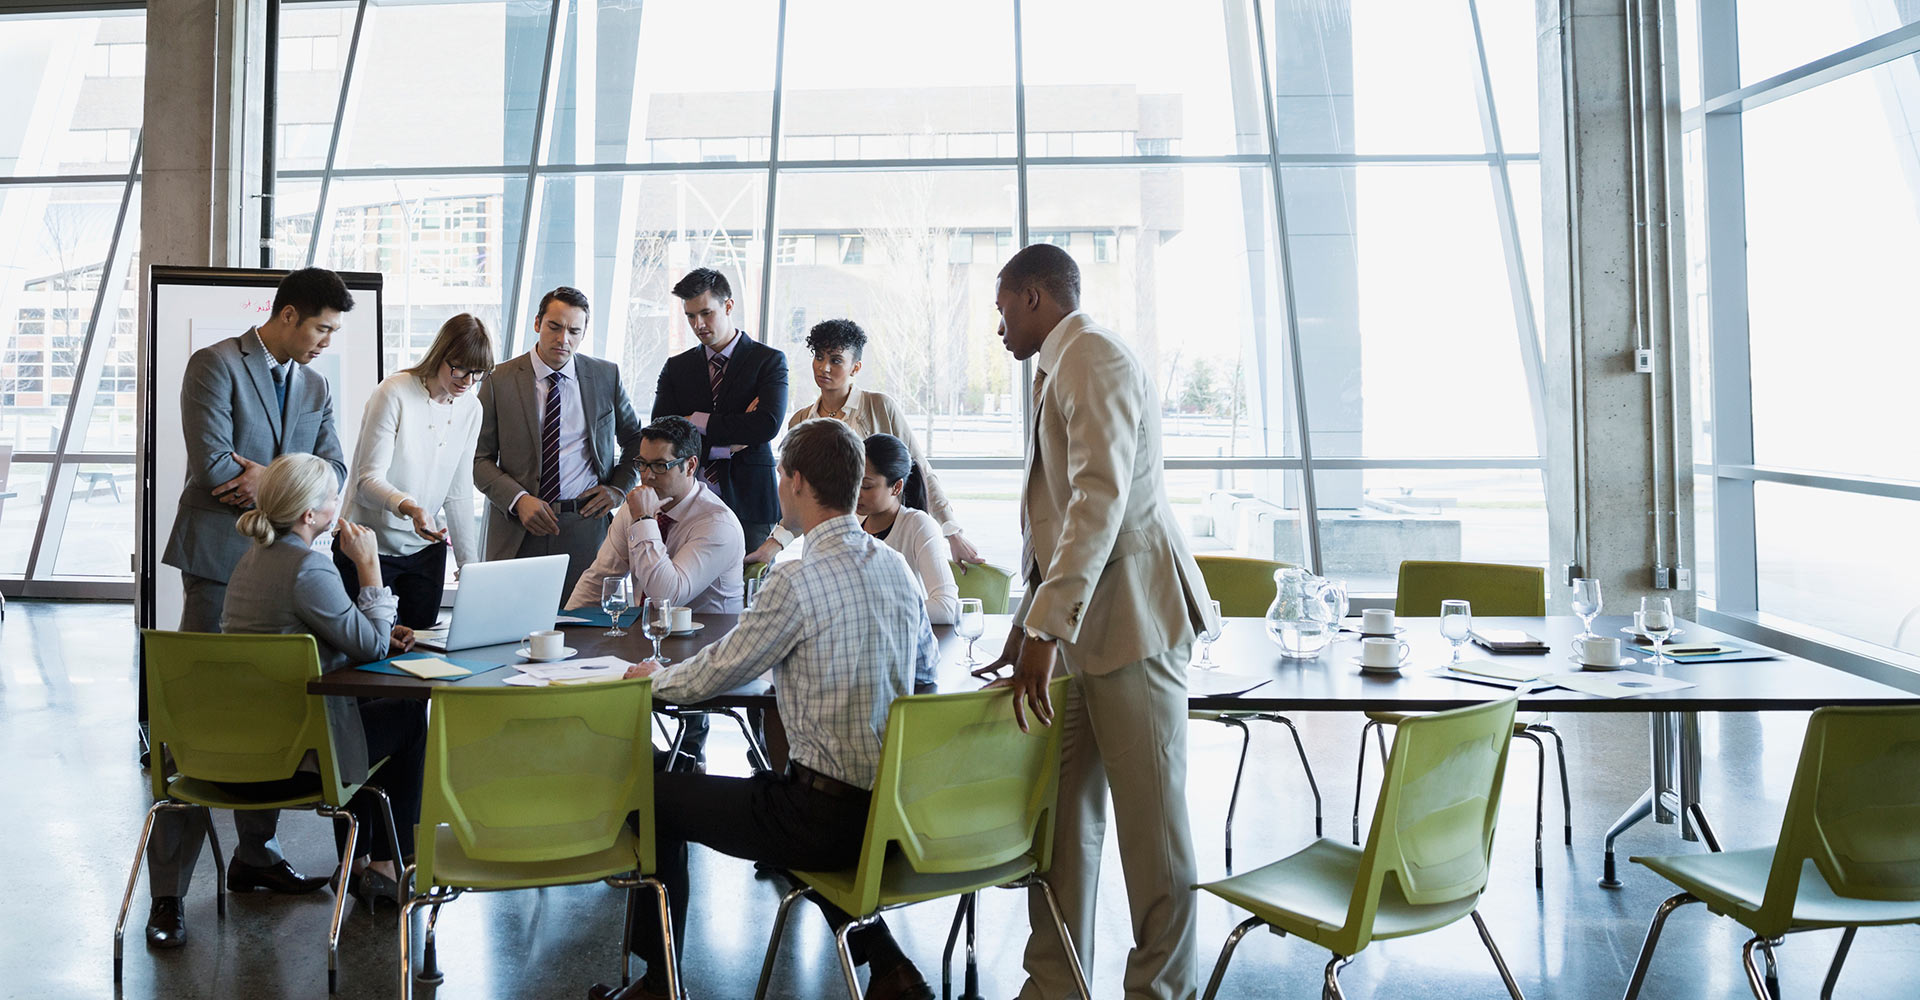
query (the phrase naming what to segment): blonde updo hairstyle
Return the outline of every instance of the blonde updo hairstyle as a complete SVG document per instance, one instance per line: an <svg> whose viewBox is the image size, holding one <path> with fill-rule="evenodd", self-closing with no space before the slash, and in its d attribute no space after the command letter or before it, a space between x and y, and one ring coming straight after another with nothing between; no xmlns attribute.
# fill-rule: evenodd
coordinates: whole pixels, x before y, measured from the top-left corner
<svg viewBox="0 0 1920 1000"><path fill-rule="evenodd" d="M307 511L324 506L338 490L339 484L333 466L313 454L283 454L267 466L255 496L255 507L239 516L237 530L258 545L269 546L287 532Z"/></svg>

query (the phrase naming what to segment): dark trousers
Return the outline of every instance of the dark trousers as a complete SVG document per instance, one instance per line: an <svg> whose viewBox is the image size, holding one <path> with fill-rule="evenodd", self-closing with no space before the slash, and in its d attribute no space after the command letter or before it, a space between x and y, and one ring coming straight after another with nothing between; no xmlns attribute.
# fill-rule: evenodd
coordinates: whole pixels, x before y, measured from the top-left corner
<svg viewBox="0 0 1920 1000"><path fill-rule="evenodd" d="M769 536L774 524L773 522L742 522L746 553L751 553L760 547Z"/></svg>
<svg viewBox="0 0 1920 1000"><path fill-rule="evenodd" d="M398 601L398 624L414 629L430 629L436 624L444 594L447 547L446 543L432 543L409 555L379 555L383 583L393 591ZM351 561L336 547L333 557L350 600L356 600L360 590L358 572Z"/></svg>
<svg viewBox="0 0 1920 1000"><path fill-rule="evenodd" d="M572 593L579 579L592 564L611 524L611 514L588 518L570 510L555 512L560 530L559 535L545 536L527 535L522 539L514 558L524 558L560 554L568 555L569 563L558 601L565 602Z"/></svg>
<svg viewBox="0 0 1920 1000"><path fill-rule="evenodd" d="M840 798L772 775L737 778L662 771L655 776L655 816L659 878L668 891L676 945L686 952L685 926L688 903L687 842L698 842L728 855L788 869L830 871L850 868L858 862L871 797L863 793ZM663 943L656 910L642 898L628 948L647 961L650 971L663 971ZM850 949L857 963L865 963L869 953L882 949L899 954L885 923L877 921L849 935ZM835 931L852 919L847 913L823 901L818 904Z"/></svg>
<svg viewBox="0 0 1920 1000"><path fill-rule="evenodd" d="M369 764L387 759L364 783L385 790L391 804L401 856L412 856L422 797L424 752L427 719L425 702L399 699L361 699L358 708L366 738ZM356 853L381 861L393 860L384 819L376 797L362 790L346 804L359 826ZM232 792L263 798L276 798L310 794L319 788L319 776L311 772L299 772L289 778L258 783L221 783ZM335 823L336 850L345 850L345 828Z"/></svg>

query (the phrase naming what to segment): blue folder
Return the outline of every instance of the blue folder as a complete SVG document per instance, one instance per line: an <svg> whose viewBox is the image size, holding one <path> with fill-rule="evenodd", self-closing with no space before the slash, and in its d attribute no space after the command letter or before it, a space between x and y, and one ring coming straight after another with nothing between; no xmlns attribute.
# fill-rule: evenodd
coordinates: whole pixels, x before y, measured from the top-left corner
<svg viewBox="0 0 1920 1000"><path fill-rule="evenodd" d="M416 676L394 665L395 661L437 657L472 672L469 676L477 675L498 668L501 664L494 664L423 652L404 654L361 666L359 669L375 672L410 677ZM445 679L454 682L467 679L465 677Z"/></svg>

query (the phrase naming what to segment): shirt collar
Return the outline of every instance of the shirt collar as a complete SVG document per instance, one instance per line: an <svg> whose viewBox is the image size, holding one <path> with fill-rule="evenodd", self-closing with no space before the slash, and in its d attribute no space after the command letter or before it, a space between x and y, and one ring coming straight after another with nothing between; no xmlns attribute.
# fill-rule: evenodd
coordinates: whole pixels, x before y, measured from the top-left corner
<svg viewBox="0 0 1920 1000"><path fill-rule="evenodd" d="M559 369L554 369L547 365L541 357L535 352L530 351L528 355L534 366L534 371L537 380L544 380L551 374L557 372L568 379L574 379L575 358L570 354L566 365Z"/></svg>
<svg viewBox="0 0 1920 1000"><path fill-rule="evenodd" d="M856 515L849 513L830 518L816 525L805 534L807 544L803 554L823 551L824 544L837 540L843 541L855 534L865 534Z"/></svg>
<svg viewBox="0 0 1920 1000"><path fill-rule="evenodd" d="M716 356L730 359L731 355L747 336L744 332L736 330L735 335L724 349L716 351L702 344L702 348L709 361Z"/></svg>
<svg viewBox="0 0 1920 1000"><path fill-rule="evenodd" d="M703 486L697 479L693 489L683 498L665 500L660 509L660 513L665 514L682 509L691 509Z"/></svg>
<svg viewBox="0 0 1920 1000"><path fill-rule="evenodd" d="M288 364L288 362L283 362L276 359L271 350L267 348L259 334L257 326L248 330L252 336L259 348L267 365L272 369L279 369Z"/></svg>
<svg viewBox="0 0 1920 1000"><path fill-rule="evenodd" d="M1036 359L1036 365L1042 374L1050 374L1057 366L1069 338L1065 334L1066 329L1085 316L1084 312L1077 309L1061 319L1045 338Z"/></svg>
<svg viewBox="0 0 1920 1000"><path fill-rule="evenodd" d="M860 409L864 392L855 385L849 385L847 398L842 411L849 415Z"/></svg>

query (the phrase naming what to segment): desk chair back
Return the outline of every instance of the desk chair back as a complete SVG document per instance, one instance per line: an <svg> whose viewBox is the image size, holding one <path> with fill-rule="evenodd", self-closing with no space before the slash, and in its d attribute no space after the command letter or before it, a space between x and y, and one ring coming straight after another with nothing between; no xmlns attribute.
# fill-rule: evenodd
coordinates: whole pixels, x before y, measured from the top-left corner
<svg viewBox="0 0 1920 1000"><path fill-rule="evenodd" d="M1264 617L1275 599L1277 588L1274 574L1280 569L1291 568L1289 563L1232 555L1198 554L1194 557L1212 599L1220 602L1222 615L1229 617Z"/></svg>
<svg viewBox="0 0 1920 1000"><path fill-rule="evenodd" d="M1009 614L1012 577L1011 571L988 564L966 564L963 572L960 564L949 560L949 566L958 587L958 597L980 599L983 614Z"/></svg>
<svg viewBox="0 0 1920 1000"><path fill-rule="evenodd" d="M1401 617L1438 617L1442 600L1461 599L1470 601L1472 613L1481 616L1542 616L1546 614L1545 573L1541 567L1504 564L1408 560L1401 562L1396 595L1395 614Z"/></svg>

